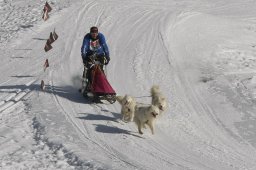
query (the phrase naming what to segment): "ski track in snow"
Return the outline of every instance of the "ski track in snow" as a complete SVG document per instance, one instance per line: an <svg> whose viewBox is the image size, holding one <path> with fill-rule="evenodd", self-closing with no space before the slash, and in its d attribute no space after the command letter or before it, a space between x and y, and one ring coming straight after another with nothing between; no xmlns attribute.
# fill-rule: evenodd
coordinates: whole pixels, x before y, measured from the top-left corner
<svg viewBox="0 0 256 170"><path fill-rule="evenodd" d="M255 90L256 84L254 67L256 63L255 56L255 42L251 36L256 34L256 19L237 7L252 1L239 2L228 4L221 1L212 2L160 1L90 1L75 1L73 5L68 0L64 2L51 1L50 5L59 10L51 14L48 22L39 22L44 1L36 2L29 1L25 4L22 0L16 2L0 0L1 11L0 15L1 35L2 52L4 57L1 62L0 103L0 150L0 167L4 169L150 169L252 169L256 168L255 135ZM92 25L97 25L106 36L111 55L111 61L106 71L108 79L119 95L129 94L134 96L138 102L149 104L151 99L149 95L151 86L158 83L168 100L168 111L156 121L156 135L151 135L149 129L145 129L143 135L139 135L134 123L121 122L120 105L91 104L77 92L78 86L74 81L78 81L82 71L80 49L83 37ZM59 38L53 45L53 49L46 53L42 50L52 28L56 28ZM47 57L51 66L44 72L42 66ZM40 90L40 80L45 80L46 88L44 92ZM237 10L241 16L232 12ZM229 32L230 27L236 28ZM246 39L242 39L243 34Z"/></svg>
<svg viewBox="0 0 256 170"><path fill-rule="evenodd" d="M193 106L186 105L187 108L190 108L195 111L196 114L200 114L198 116L199 120L203 117L202 113L204 112L208 113L209 118L212 118L212 120L206 124L209 126L211 125L208 123L214 122L218 125L216 126L218 127L212 128L216 130L222 127L224 128L224 131L219 133L214 133L214 135L218 134L219 136L215 139L219 139L224 140L220 142L223 144L228 143L228 145L224 147L224 148L230 152L234 150L237 152L232 154L232 158L234 156L235 159L240 159L236 154L243 151L239 151L235 148L239 148L242 146L227 146L230 145L230 139L225 139L225 136L220 136L223 132L227 132L236 139L238 138L233 134L235 133L230 131L232 130L228 128L223 123L218 117L220 115L215 114L213 109L208 106L207 105L204 101L206 100L201 97L204 95L200 95L201 91L193 90L190 82L188 81L194 81L196 80L192 80L190 77L186 77L182 76L180 76L182 83L186 90L186 95L191 97L190 102L193 101ZM247 165L247 163L242 163L241 169L243 166ZM207 121L206 116L201 122ZM185 53L187 49L186 44L184 45L184 44L182 45L185 46ZM222 91L224 92L224 93L229 91L227 89ZM172 33L176 36L178 36L176 32ZM232 101L234 102L243 100L243 98L241 98L241 100ZM187 65L190 67L194 67L192 62L191 66ZM199 125L202 124L199 122L195 122ZM219 155L218 158L221 158L221 155ZM224 157L225 160L229 157ZM178 29L183 27L179 27L178 26L177 31ZM184 32L181 34L186 35ZM182 55L186 56L186 53ZM209 69L208 67L208 72L210 72ZM194 114L192 117L195 118ZM237 140L240 142L241 139ZM230 84L228 83L226 82L226 84ZM194 109L192 108L196 108L196 110ZM193 54L189 54L192 55L193 57ZM230 94L226 94L229 95L230 97ZM204 129L203 127L200 128ZM246 141L243 142L247 143ZM184 22L185 21L181 22L184 23ZM192 42L189 43L192 44ZM208 83L207 80L206 83ZM227 148L231 147L230 148L230 149ZM194 40L196 39L191 39ZM211 75L214 76L216 75ZM192 111L191 114L193 113ZM224 120L226 119L221 119ZM228 161L223 161L226 162Z"/></svg>

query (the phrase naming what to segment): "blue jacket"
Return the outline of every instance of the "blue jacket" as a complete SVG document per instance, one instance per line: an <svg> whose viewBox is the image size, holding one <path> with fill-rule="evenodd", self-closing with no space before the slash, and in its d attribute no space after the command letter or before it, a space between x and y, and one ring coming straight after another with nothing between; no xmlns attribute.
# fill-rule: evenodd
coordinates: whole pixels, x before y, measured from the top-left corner
<svg viewBox="0 0 256 170"><path fill-rule="evenodd" d="M107 60L111 59L109 57L109 52L104 35L102 33L98 33L98 36L96 40L93 40L91 37L90 33L88 33L84 36L83 43L81 49L81 54L84 62L88 56L92 55L94 51L99 55L104 55L107 59Z"/></svg>

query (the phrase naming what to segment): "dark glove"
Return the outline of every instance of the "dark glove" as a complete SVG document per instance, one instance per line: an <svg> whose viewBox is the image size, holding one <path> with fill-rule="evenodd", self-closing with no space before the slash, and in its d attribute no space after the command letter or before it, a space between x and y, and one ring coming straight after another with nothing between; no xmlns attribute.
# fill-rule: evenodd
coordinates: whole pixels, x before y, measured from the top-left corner
<svg viewBox="0 0 256 170"><path fill-rule="evenodd" d="M83 61L84 66L85 65L88 65L90 61L91 61L89 57L82 57Z"/></svg>
<svg viewBox="0 0 256 170"><path fill-rule="evenodd" d="M87 61L83 59L83 64L86 65L87 63Z"/></svg>
<svg viewBox="0 0 256 170"><path fill-rule="evenodd" d="M109 57L104 58L107 59L105 61L105 65L107 65L109 63L110 59Z"/></svg>
<svg viewBox="0 0 256 170"><path fill-rule="evenodd" d="M88 60L86 56L82 55L83 64L86 64L87 60Z"/></svg>

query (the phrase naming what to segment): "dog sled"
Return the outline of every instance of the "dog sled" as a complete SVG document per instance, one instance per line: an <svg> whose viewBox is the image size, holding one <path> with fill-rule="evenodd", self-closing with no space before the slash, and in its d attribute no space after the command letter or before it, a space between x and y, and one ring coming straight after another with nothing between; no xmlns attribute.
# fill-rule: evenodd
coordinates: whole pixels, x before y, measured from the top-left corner
<svg viewBox="0 0 256 170"><path fill-rule="evenodd" d="M84 70L82 84L82 89L81 91L84 97L92 99L92 102L99 103L101 103L103 99L104 100L105 100L112 104L116 101L116 93L108 81L105 74L103 69L103 65L99 60L96 55L92 55L90 58L91 65L90 63L90 65L91 69L90 74L92 81L91 79L91 83L88 79L88 77L86 78L87 67L84 67Z"/></svg>

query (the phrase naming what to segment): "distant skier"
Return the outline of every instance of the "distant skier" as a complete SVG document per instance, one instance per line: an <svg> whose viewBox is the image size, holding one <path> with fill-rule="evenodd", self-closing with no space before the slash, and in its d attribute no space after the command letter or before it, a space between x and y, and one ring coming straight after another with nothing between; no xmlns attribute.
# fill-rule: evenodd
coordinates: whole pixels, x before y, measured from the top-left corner
<svg viewBox="0 0 256 170"><path fill-rule="evenodd" d="M83 73L83 77L85 77L88 81L87 87L89 87L91 85L92 81L91 73L92 69L92 64L93 64L90 57L95 54L96 55L96 59L102 64L101 68L103 72L103 65L107 65L108 64L110 60L108 47L104 36L102 33L98 32L98 28L95 26L94 26L90 28L90 33L88 33L84 36L83 43L81 49L81 54L85 68L84 72ZM86 75L85 74L84 76L86 69L87 70Z"/></svg>

